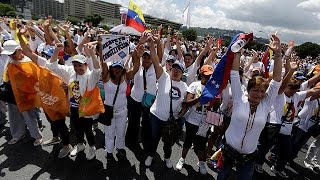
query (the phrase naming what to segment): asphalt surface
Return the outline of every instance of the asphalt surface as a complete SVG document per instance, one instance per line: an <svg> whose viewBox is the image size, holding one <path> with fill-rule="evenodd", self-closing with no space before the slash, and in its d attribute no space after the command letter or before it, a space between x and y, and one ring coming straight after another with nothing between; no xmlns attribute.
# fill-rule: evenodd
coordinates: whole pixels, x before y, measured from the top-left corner
<svg viewBox="0 0 320 180"><path fill-rule="evenodd" d="M95 132L96 142L96 159L89 161L86 158L87 148L84 153L80 153L77 157L66 157L62 159L56 158L62 145L33 147L33 140L29 135L20 142L14 145L8 145L7 143L11 138L10 134L9 123L7 123L5 127L0 130L0 180L33 180L38 179L43 180L47 179L76 180L112 180L150 179L165 180L184 180L199 179L204 180L208 179L212 180L217 178L217 173L209 169L207 175L201 175L198 171L197 162L197 158L194 152L190 150L186 160L187 165L180 171L166 168L163 158L163 153L161 141L151 167L147 168L144 164L146 156L142 149L131 150L126 147L126 156L118 156L116 149L113 154L115 159L107 162L105 156L103 126L99 123L99 130ZM304 146L299 153L299 157L295 159L296 167L292 168L287 166L286 171L290 177L289 179L299 179L320 180L320 173L315 172L304 168L303 159L308 146ZM174 145L171 158L174 168L181 155L183 141L180 141ZM255 174L253 179L259 180L268 179L279 179L270 171L270 167L265 163L263 167L265 171L262 175ZM43 113L41 116L45 127L43 131L44 140L50 139L52 135L49 124L46 120ZM72 144L75 145L75 136L72 134L71 139ZM229 179L235 179L232 175Z"/></svg>

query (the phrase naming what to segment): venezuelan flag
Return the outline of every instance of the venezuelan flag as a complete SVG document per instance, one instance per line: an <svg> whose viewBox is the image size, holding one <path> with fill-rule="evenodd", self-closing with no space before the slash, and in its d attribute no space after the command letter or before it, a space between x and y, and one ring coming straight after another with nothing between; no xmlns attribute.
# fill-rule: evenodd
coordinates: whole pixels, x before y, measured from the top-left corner
<svg viewBox="0 0 320 180"><path fill-rule="evenodd" d="M129 5L128 12L127 16L126 25L132 27L138 31L141 32L145 31L146 27L145 26L145 22L142 11L141 10L136 3L131 0L130 0Z"/></svg>

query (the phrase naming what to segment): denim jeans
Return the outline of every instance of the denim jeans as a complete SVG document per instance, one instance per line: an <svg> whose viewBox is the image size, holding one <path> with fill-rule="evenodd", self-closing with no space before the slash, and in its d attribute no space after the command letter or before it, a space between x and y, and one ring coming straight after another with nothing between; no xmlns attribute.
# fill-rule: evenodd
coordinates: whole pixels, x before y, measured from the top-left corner
<svg viewBox="0 0 320 180"><path fill-rule="evenodd" d="M161 120L151 113L150 112L150 117L151 133L149 136L147 146L147 155L153 157L154 157L155 154L161 137L162 135L162 130L166 122ZM164 152L164 158L168 159L169 158L170 158L172 152L172 148L173 144L171 143L164 142L163 150Z"/></svg>
<svg viewBox="0 0 320 180"><path fill-rule="evenodd" d="M236 174L237 180L252 180L252 178L254 171L254 164L255 164L254 162L249 164L244 165L240 165L236 166ZM222 168L219 172L217 178L217 180L225 180L229 179L229 177L233 167L232 165L226 164L224 163Z"/></svg>

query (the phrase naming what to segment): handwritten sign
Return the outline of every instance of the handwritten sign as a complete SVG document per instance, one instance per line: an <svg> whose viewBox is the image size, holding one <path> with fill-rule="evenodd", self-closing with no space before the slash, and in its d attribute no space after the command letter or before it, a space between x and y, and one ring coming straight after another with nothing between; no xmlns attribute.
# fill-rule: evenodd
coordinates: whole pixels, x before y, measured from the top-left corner
<svg viewBox="0 0 320 180"><path fill-rule="evenodd" d="M102 41L102 54L104 62L122 61L123 63L125 60L125 59L129 53L129 38L128 36L114 35L103 35L102 37L101 35Z"/></svg>

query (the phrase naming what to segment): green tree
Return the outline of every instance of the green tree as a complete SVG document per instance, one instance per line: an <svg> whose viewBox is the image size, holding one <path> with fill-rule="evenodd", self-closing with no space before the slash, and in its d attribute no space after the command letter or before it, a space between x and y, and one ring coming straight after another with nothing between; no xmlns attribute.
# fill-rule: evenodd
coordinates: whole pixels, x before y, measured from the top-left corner
<svg viewBox="0 0 320 180"><path fill-rule="evenodd" d="M183 37L189 41L195 41L197 38L197 33L195 29L191 28L188 29L183 31L182 32Z"/></svg>
<svg viewBox="0 0 320 180"><path fill-rule="evenodd" d="M41 18L37 15L33 14L32 15L31 19L33 20L37 20Z"/></svg>
<svg viewBox="0 0 320 180"><path fill-rule="evenodd" d="M81 20L79 18L71 16L68 16L66 20L69 21L74 25L80 25L81 24Z"/></svg>
<svg viewBox="0 0 320 180"><path fill-rule="evenodd" d="M111 28L107 25L102 25L101 28L103 28L105 31L109 31L110 29Z"/></svg>
<svg viewBox="0 0 320 180"><path fill-rule="evenodd" d="M0 3L0 16L7 16L14 17L16 16L16 12L15 8L8 4Z"/></svg>
<svg viewBox="0 0 320 180"><path fill-rule="evenodd" d="M91 22L93 26L97 27L99 23L103 20L102 16L98 14L92 14L94 15L90 15L86 17L85 18L84 22Z"/></svg>
<svg viewBox="0 0 320 180"><path fill-rule="evenodd" d="M316 58L320 53L320 45L319 45L315 43L309 42L305 42L307 43L304 43L300 45L295 47L295 52L296 50L297 54L300 58L304 58L308 56L313 56L311 57Z"/></svg>

